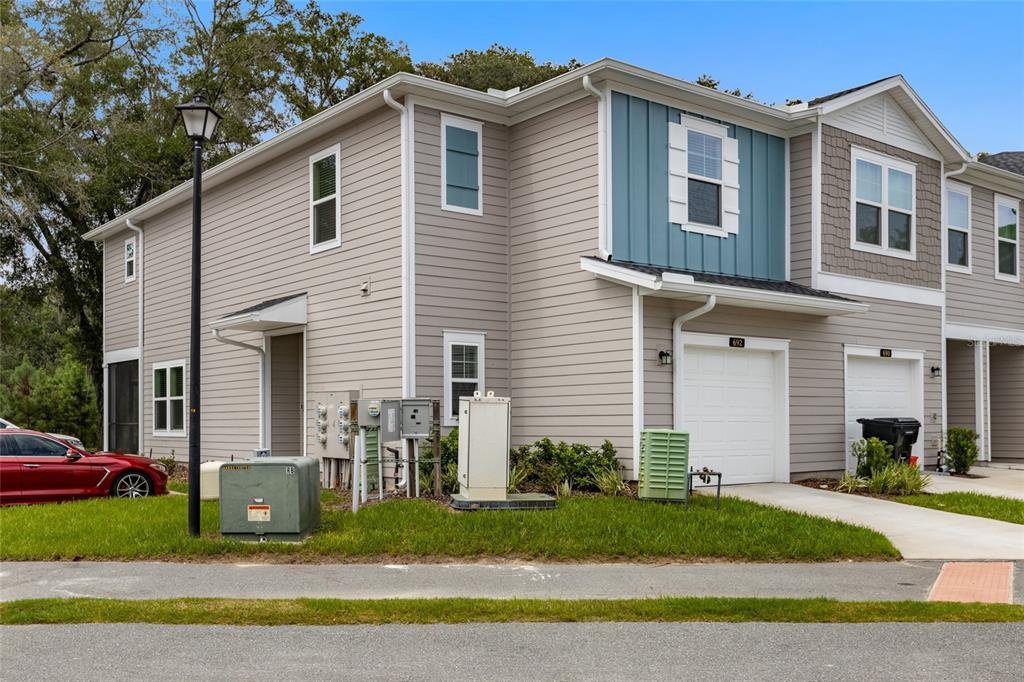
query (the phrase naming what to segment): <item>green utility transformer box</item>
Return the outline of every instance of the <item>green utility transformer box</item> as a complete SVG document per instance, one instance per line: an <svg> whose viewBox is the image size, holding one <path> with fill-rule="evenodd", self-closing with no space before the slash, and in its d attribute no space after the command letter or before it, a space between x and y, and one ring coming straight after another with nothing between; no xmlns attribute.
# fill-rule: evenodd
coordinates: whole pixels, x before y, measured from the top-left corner
<svg viewBox="0 0 1024 682"><path fill-rule="evenodd" d="M319 459L314 457L268 457L248 461L225 464L220 468L220 527L223 536L244 541L301 541L310 535L320 522L320 491Z"/></svg>
<svg viewBox="0 0 1024 682"><path fill-rule="evenodd" d="M643 431L641 437L640 460L638 483L638 498L645 499L680 501L686 501L688 494L688 480L689 433L658 429Z"/></svg>

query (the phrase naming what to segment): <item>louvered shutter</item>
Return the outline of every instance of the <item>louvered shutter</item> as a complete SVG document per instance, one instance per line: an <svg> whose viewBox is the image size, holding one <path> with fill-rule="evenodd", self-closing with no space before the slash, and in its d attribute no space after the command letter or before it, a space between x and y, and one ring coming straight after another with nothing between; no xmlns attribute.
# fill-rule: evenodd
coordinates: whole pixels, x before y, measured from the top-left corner
<svg viewBox="0 0 1024 682"><path fill-rule="evenodd" d="M681 124L669 121L669 222L682 225L688 223L687 210L687 135L686 128Z"/></svg>

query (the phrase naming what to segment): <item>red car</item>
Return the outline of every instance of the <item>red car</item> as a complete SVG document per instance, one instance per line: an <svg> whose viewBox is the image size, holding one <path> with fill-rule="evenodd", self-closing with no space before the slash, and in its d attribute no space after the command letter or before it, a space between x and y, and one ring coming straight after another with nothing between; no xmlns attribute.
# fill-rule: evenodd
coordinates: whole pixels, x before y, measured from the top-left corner
<svg viewBox="0 0 1024 682"><path fill-rule="evenodd" d="M18 429L1 429L0 434L0 504L64 501L92 497L111 496L132 498L166 494L167 473L162 464L140 456L101 452L91 453L45 433Z"/></svg>

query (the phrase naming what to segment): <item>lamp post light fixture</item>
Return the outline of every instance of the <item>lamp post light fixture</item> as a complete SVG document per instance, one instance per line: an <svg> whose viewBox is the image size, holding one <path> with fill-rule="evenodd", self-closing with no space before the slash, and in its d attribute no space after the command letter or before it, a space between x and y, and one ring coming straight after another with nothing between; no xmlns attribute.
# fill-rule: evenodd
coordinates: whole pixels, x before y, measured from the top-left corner
<svg viewBox="0 0 1024 682"><path fill-rule="evenodd" d="M189 378L188 473L188 528L190 536L198 536L200 531L200 357L201 233L201 192L202 150L204 143L211 139L222 116L218 113L200 96L196 95L191 102L175 106L182 119L187 135L193 142L193 202L191 280Z"/></svg>

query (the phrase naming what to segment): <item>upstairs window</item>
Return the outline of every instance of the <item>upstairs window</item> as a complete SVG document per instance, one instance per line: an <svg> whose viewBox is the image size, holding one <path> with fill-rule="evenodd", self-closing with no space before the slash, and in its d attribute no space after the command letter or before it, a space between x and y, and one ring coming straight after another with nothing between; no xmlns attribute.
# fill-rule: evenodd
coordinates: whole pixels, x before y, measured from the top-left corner
<svg viewBox="0 0 1024 682"><path fill-rule="evenodd" d="M1009 197L996 195L995 199L996 279L1016 282L1020 282L1019 263L1019 254L1020 202Z"/></svg>
<svg viewBox="0 0 1024 682"><path fill-rule="evenodd" d="M157 363L153 365L153 435L158 436L185 437L185 401L184 397L185 365L184 360L175 362Z"/></svg>
<svg viewBox="0 0 1024 682"><path fill-rule="evenodd" d="M911 259L915 259L915 182L916 168L913 164L864 150L854 148L852 153L853 203L851 214L852 230L852 245L854 249Z"/></svg>
<svg viewBox="0 0 1024 682"><path fill-rule="evenodd" d="M484 346L485 334L478 332L463 332L445 331L443 335L444 357L444 423L448 426L458 426L459 400L461 396L471 396L477 391L484 392Z"/></svg>
<svg viewBox="0 0 1024 682"><path fill-rule="evenodd" d="M136 238L132 237L124 240L124 283L134 282L136 276Z"/></svg>
<svg viewBox="0 0 1024 682"><path fill-rule="evenodd" d="M720 124L683 115L680 123L669 122L669 222L680 225L682 229L722 237L739 231L739 173L738 142L728 136L728 128Z"/></svg>
<svg viewBox="0 0 1024 682"><path fill-rule="evenodd" d="M310 252L314 253L339 246L341 242L340 201L340 146L336 145L310 157L309 162L310 188Z"/></svg>
<svg viewBox="0 0 1024 682"><path fill-rule="evenodd" d="M442 210L479 215L483 215L482 202L482 166L483 162L482 147L483 128L482 123L448 115L441 115L442 180Z"/></svg>
<svg viewBox="0 0 1024 682"><path fill-rule="evenodd" d="M970 230L971 224L971 187L951 182L947 184L946 195L947 262L950 269L969 273L971 266Z"/></svg>

